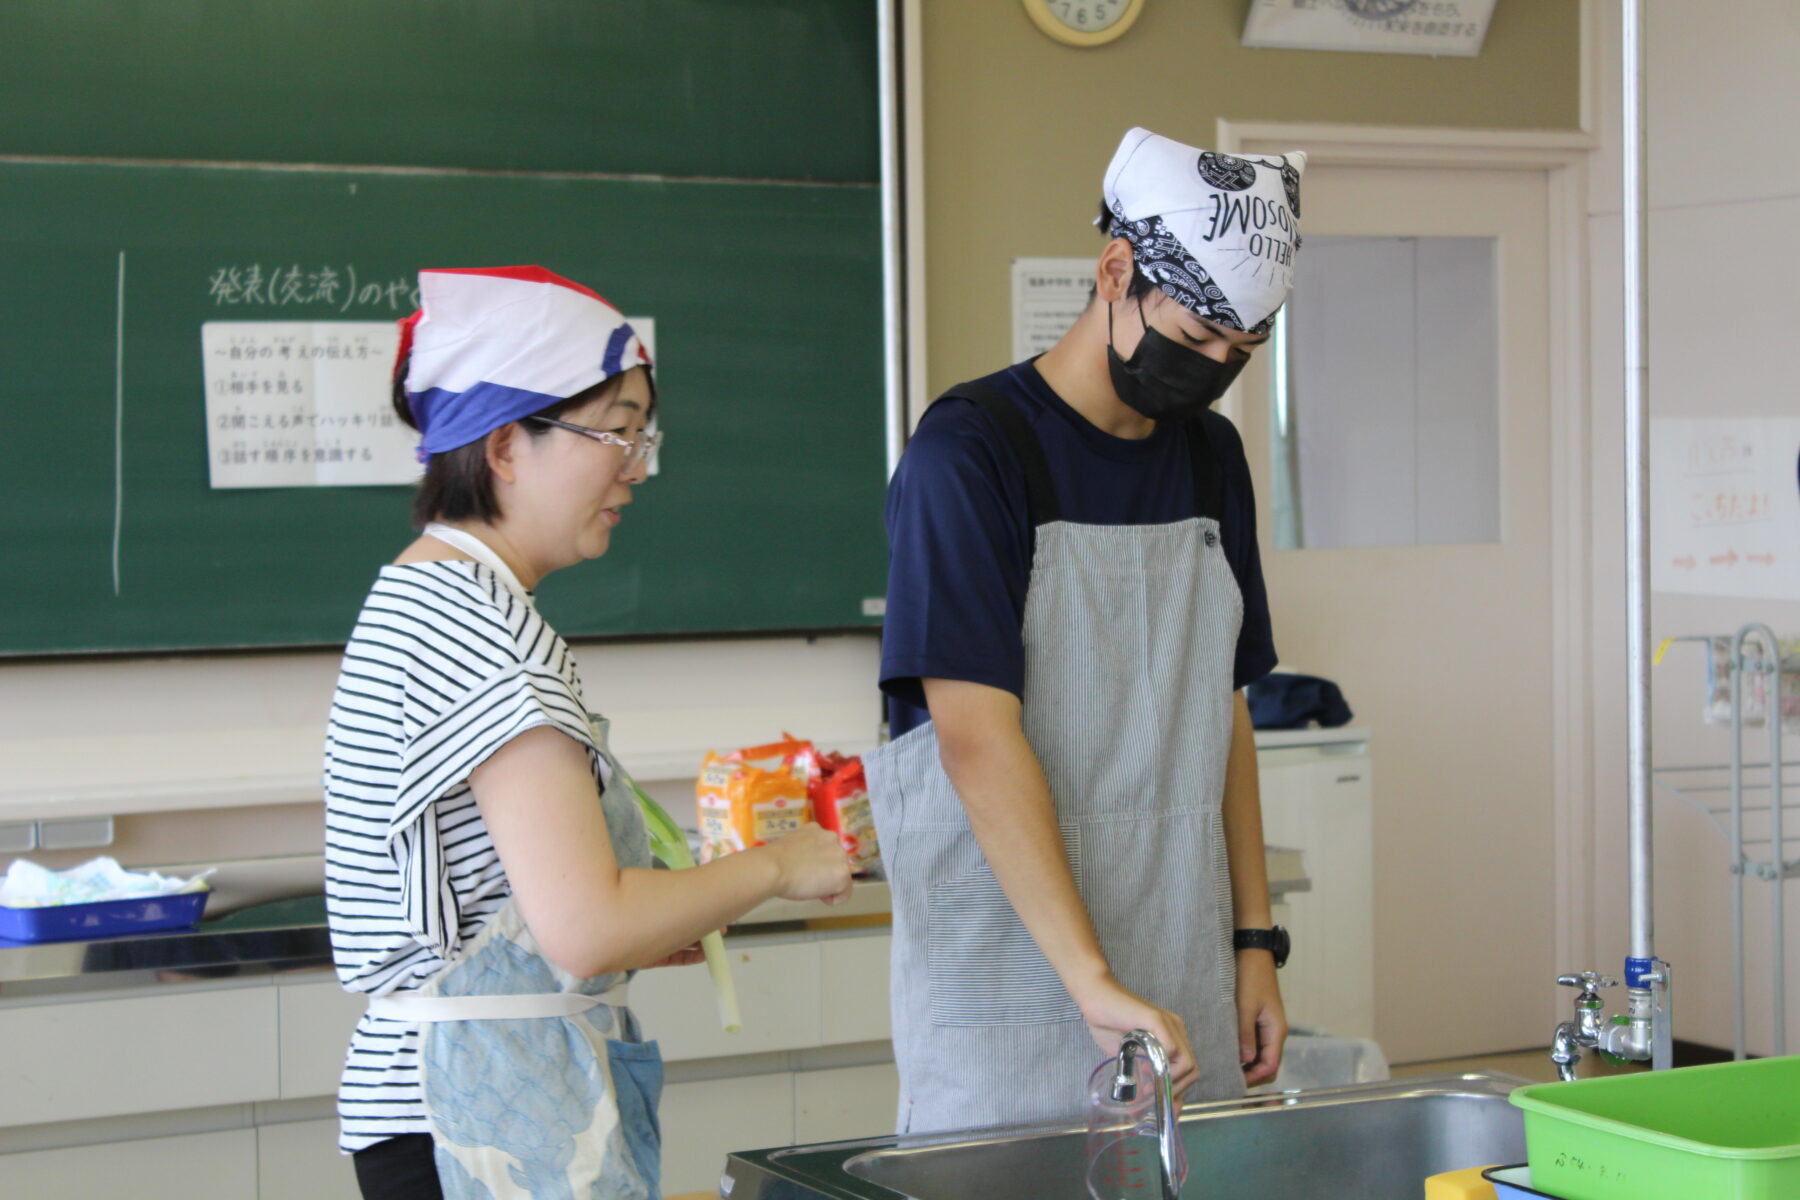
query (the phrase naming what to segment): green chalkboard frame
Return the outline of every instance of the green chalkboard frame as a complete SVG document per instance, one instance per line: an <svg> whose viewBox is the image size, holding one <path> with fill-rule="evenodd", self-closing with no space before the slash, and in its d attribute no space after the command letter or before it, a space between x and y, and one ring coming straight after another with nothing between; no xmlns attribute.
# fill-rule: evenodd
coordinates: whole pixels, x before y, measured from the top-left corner
<svg viewBox="0 0 1800 1200"><path fill-rule="evenodd" d="M880 518L885 469L880 189L866 185L795 185L344 171L0 163L0 414L15 459L0 483L7 528L8 587L0 590L0 655L334 644L344 641L375 569L408 540L405 487L214 490L209 488L199 336L203 320L395 319L411 308L403 292L348 303L228 304L208 284L222 267L335 266L364 280L403 280L419 265L539 262L599 287L627 311L656 318L666 441L662 474L642 488L606 559L553 576L541 597L546 616L569 636L667 635L871 627L863 601L883 594L885 557Z"/></svg>

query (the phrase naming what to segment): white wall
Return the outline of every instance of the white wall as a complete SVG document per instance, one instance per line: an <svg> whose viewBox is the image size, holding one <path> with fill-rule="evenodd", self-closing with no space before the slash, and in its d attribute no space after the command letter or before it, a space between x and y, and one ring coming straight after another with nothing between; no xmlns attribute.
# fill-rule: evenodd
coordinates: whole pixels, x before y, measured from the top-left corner
<svg viewBox="0 0 1800 1200"><path fill-rule="evenodd" d="M0 665L0 820L34 819L51 815L234 807L317 799L323 733L338 664L335 652L29 662ZM820 638L745 639L578 646L576 651L589 703L612 719L614 750L643 779L694 778L703 752L772 740L785 729L833 747L861 752L875 745L879 719L877 641L871 634Z"/></svg>
<svg viewBox="0 0 1800 1200"><path fill-rule="evenodd" d="M1793 152L1800 113L1800 11L1791 0L1746 0L1727 6L1647 0L1650 212L1650 406L1653 417L1800 416L1800 160ZM1594 928L1598 967L1617 971L1625 948L1623 554L1618 18L1615 5L1600 4L1591 54L1603 103L1590 197L1593 396L1593 555L1596 842ZM1678 971L1676 1036L1728 1048L1732 1044L1728 855L1724 842L1704 820L1677 800L1657 799L1657 949ZM1654 754L1659 765L1724 761L1729 748L1723 733L1699 722L1704 666L1698 647L1677 645L1654 674ZM1653 637L1734 632L1745 621L1767 621L1782 635L1800 631L1800 601L1751 601L1658 593L1652 601ZM1750 885L1749 1049L1766 1054L1769 1048L1768 892ZM1787 922L1789 1051L1800 1047L1800 887L1790 884Z"/></svg>

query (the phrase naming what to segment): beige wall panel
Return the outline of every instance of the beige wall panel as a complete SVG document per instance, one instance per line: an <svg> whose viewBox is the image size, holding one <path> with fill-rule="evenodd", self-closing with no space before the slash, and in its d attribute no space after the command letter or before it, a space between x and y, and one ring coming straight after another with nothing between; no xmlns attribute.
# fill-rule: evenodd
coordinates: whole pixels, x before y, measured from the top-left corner
<svg viewBox="0 0 1800 1200"><path fill-rule="evenodd" d="M1499 5L1481 56L1470 59L1381 54L1244 49L1238 43L1247 5L1216 0L1148 0L1138 23L1115 42L1093 50L1064 47L1039 33L1016 0L923 5L924 122L927 256L928 387L933 396L953 383L1006 366L1010 352L1010 263L1014 257L1095 255L1101 242L1089 223L1096 214L1103 172L1122 134L1136 124L1200 145L1211 145L1217 119L1492 128L1577 128L1579 121L1579 5L1576 0L1509 0Z"/></svg>

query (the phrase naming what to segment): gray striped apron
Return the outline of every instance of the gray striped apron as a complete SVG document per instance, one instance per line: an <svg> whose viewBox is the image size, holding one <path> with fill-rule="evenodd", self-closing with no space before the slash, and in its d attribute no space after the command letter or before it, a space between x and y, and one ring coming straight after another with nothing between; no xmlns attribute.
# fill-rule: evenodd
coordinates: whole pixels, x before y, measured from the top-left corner
<svg viewBox="0 0 1800 1200"><path fill-rule="evenodd" d="M1024 614L1023 729L1048 779L1073 874L1109 965L1125 987L1184 1019L1201 1073L1189 1099L1234 1098L1245 1091L1238 1055L1231 897L1221 805L1233 723L1233 669L1243 604L1220 540L1221 481L1203 424L1188 424L1198 517L1148 527L1079 525L1061 520L1042 446L1013 402L976 384L952 391L979 404L1023 465L1036 544ZM880 844L893 895L892 1025L900 1083L898 1131L917 1133L1082 1119L1088 1078L1102 1058L1076 1006L1004 895L973 836L961 803L941 764L935 728L928 722L864 758Z"/></svg>

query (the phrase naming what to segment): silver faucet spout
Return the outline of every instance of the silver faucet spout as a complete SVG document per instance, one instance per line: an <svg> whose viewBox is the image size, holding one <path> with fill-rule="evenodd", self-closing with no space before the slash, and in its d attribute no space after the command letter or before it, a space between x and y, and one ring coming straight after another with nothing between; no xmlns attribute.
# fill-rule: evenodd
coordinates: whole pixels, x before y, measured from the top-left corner
<svg viewBox="0 0 1800 1200"><path fill-rule="evenodd" d="M1550 1055L1552 1061L1556 1067L1559 1080L1563 1082L1572 1082L1576 1077L1575 1069L1581 1058L1581 1045L1577 1028L1573 1022L1563 1022L1558 1025L1554 1035Z"/></svg>
<svg viewBox="0 0 1800 1200"><path fill-rule="evenodd" d="M1140 1053L1147 1060L1152 1075L1159 1148L1159 1164L1164 1200L1179 1200L1179 1169L1177 1156L1180 1136L1172 1087L1172 1080L1167 1053L1157 1038L1146 1030L1136 1030L1126 1033L1121 1041L1118 1059L1118 1070L1113 1083L1113 1100L1131 1103L1136 1097L1136 1058Z"/></svg>

